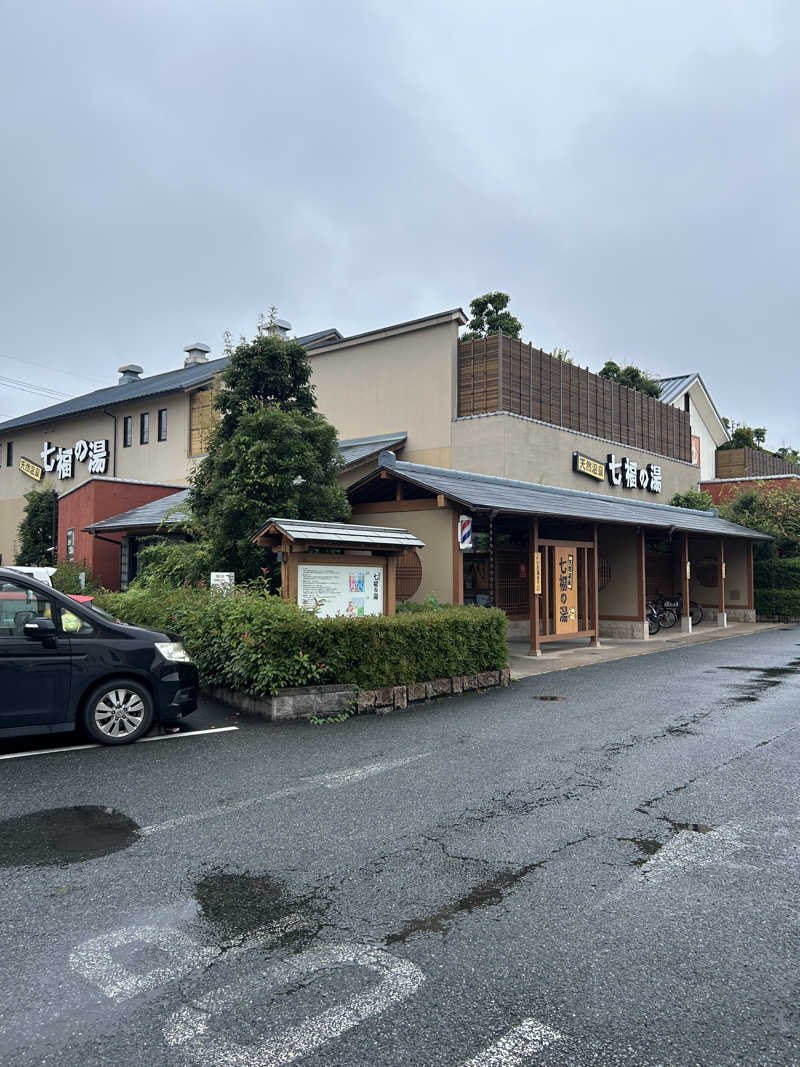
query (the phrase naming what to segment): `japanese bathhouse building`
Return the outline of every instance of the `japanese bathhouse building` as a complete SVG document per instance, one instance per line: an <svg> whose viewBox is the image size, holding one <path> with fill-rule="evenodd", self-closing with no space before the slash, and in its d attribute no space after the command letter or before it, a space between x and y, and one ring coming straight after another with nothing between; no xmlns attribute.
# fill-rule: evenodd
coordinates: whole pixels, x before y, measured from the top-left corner
<svg viewBox="0 0 800 1067"><path fill-rule="evenodd" d="M702 602L708 620L753 619L752 544L760 536L709 514L668 507L667 500L700 484L705 466L728 436L705 386L697 373L662 381L662 400L633 391L503 334L476 341L459 341L459 330L467 321L462 309L457 309L347 337L333 329L300 338L308 350L318 406L338 430L343 466L340 479L348 489L355 523L408 529L425 545L398 563L398 598L497 605L508 613L512 633L535 643L569 635L646 637L645 602L657 591ZM0 424L0 553L10 561L26 488L43 484L60 492L59 558L88 558L77 535L109 541L106 584L113 587L136 572L130 546L164 528L194 465L204 453L212 421L212 393L227 360L209 360L207 346L189 345L185 367L146 379L138 367L122 368L119 385ZM88 482L111 478L121 488L114 502L95 490L90 501ZM72 478L61 475L64 451L72 450ZM471 519L472 539L459 539L460 518ZM566 622L562 622L561 582L567 578ZM146 482L149 500L133 495Z"/></svg>

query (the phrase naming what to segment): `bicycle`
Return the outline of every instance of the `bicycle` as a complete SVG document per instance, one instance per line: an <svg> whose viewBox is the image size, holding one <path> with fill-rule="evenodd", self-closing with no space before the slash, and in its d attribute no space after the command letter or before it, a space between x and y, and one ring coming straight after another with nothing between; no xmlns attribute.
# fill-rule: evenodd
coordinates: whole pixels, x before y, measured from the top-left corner
<svg viewBox="0 0 800 1067"><path fill-rule="evenodd" d="M678 618L683 616L683 603L681 595L666 598L663 593L659 593L654 602L658 610L669 611L674 617L672 622L666 622L660 620L662 627L669 628L675 624ZM704 614L702 606L694 601L690 601L690 616L694 627L702 622Z"/></svg>
<svg viewBox="0 0 800 1067"><path fill-rule="evenodd" d="M647 614L650 631L651 636L658 632L661 628L668 629L673 627L677 621L677 616L673 610L662 606L656 602L650 601L647 605Z"/></svg>

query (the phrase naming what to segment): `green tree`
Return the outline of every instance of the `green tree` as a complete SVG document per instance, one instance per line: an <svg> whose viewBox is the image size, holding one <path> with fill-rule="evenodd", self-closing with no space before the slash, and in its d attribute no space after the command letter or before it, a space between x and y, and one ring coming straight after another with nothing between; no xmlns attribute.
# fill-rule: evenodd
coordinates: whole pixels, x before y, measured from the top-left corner
<svg viewBox="0 0 800 1067"><path fill-rule="evenodd" d="M757 545L756 552L761 559L770 556L790 557L800 556L800 492L793 488L784 488L761 483L758 487L742 491L720 507L721 516L733 522L769 534L775 538L774 545Z"/></svg>
<svg viewBox="0 0 800 1067"><path fill-rule="evenodd" d="M775 451L775 455L793 464L800 465L800 452L795 448L788 446L783 446Z"/></svg>
<svg viewBox="0 0 800 1067"><path fill-rule="evenodd" d="M51 490L39 490L33 489L25 495L24 516L18 528L18 549L15 559L16 564L22 566L55 566L57 561L53 536L54 522L55 496Z"/></svg>
<svg viewBox="0 0 800 1067"><path fill-rule="evenodd" d="M267 326L250 342L240 342L232 352L215 405L222 415L211 436L208 454L194 473L188 501L194 521L204 533L216 569L235 571L238 579L252 578L273 565L273 554L250 543L251 534L270 516L335 522L350 513L346 495L336 482L339 468L338 445L335 428L316 410L310 368L304 348L295 340L286 340Z"/></svg>
<svg viewBox="0 0 800 1067"><path fill-rule="evenodd" d="M634 365L627 365L623 367L609 359L600 371L599 376L607 380L616 382L622 385L639 391L656 399L660 397L661 385L657 379Z"/></svg>
<svg viewBox="0 0 800 1067"><path fill-rule="evenodd" d="M462 337L463 340L479 339L501 331L506 335L518 339L522 329L522 323L507 310L510 299L509 295L501 292L490 292L473 299L470 304L471 318L468 325L468 329Z"/></svg>
<svg viewBox="0 0 800 1067"><path fill-rule="evenodd" d="M553 357L565 363L572 364L575 362L569 354L571 349L559 347L555 347L552 353L551 353Z"/></svg>
<svg viewBox="0 0 800 1067"><path fill-rule="evenodd" d="M691 489L682 494L676 493L670 501L670 506L706 511L713 507L713 499L710 493L705 490L697 490Z"/></svg>

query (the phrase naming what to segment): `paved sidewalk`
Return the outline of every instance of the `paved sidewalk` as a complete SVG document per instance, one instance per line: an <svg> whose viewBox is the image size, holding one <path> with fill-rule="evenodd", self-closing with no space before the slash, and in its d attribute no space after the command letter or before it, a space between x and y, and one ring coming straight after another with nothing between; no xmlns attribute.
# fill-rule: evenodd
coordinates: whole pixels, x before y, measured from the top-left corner
<svg viewBox="0 0 800 1067"><path fill-rule="evenodd" d="M546 643L542 656L531 656L529 640L509 641L510 664L512 679L516 679L603 662L664 651L687 645L698 644L769 631L781 627L781 623L732 623L726 628L718 627L714 624L702 624L689 636L678 631L662 631L657 635L646 640L633 640L601 638L599 648L590 647L585 638Z"/></svg>

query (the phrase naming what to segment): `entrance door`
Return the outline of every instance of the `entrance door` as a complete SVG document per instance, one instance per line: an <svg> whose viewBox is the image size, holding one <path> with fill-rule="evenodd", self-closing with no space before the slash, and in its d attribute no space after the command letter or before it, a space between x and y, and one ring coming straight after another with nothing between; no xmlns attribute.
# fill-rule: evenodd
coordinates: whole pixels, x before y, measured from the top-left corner
<svg viewBox="0 0 800 1067"><path fill-rule="evenodd" d="M59 634L52 638L41 640L24 637L24 624L38 617L57 619L52 602L38 591L13 580L0 579L0 729L65 722L68 716L71 674L70 641Z"/></svg>

